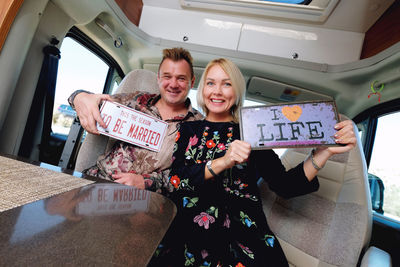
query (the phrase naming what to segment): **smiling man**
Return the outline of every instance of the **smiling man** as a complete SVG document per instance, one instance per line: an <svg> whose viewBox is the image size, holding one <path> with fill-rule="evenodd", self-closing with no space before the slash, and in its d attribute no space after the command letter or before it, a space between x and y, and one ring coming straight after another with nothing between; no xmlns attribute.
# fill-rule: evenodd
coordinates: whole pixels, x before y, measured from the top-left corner
<svg viewBox="0 0 400 267"><path fill-rule="evenodd" d="M138 91L127 94L105 95L79 91L73 93L69 98L69 103L76 111L84 129L93 134L99 134L96 127L96 122L105 127L99 111L99 105L104 100L114 101L130 107L147 114L165 121L169 124L160 152L155 152L120 141L116 142L113 147L98 158L96 165L83 171L86 174L128 185L132 185L142 189L144 188L166 194L172 187L168 178L170 166L172 162L172 155L178 122L201 119L202 115L196 110L192 108L190 101L187 97L190 89L194 84L195 79L193 69L192 57L188 51L182 48L163 49L163 58L160 64L157 78L160 94L154 94Z"/></svg>

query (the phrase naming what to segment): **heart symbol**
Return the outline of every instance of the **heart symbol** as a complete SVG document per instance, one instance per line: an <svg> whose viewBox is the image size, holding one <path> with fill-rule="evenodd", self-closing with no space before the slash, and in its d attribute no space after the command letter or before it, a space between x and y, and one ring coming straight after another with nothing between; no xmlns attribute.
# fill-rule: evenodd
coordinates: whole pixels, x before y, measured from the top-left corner
<svg viewBox="0 0 400 267"><path fill-rule="evenodd" d="M286 106L282 108L282 112L285 117L291 121L294 122L298 120L302 113L302 109L300 106L294 105L296 106Z"/></svg>

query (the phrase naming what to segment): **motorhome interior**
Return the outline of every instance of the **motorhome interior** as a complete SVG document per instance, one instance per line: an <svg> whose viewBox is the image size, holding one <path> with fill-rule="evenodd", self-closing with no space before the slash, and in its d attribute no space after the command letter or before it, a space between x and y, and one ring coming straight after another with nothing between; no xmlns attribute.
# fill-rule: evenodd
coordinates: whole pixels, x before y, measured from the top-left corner
<svg viewBox="0 0 400 267"><path fill-rule="evenodd" d="M173 47L184 47L193 54L196 82L189 96L194 104L198 81L207 63L217 57L227 57L239 66L246 79L246 105L258 105L299 101L322 100L334 100L340 113L354 121L359 131L358 159L350 162L333 161L321 175L324 189L314 196L328 200L337 208L344 203L356 203L366 207L364 231L354 232L350 242L343 233L337 240L330 237L336 233L334 228L349 229L353 221L343 221L337 209L330 215L341 222L332 228L320 226L324 234L318 252L294 238L278 232L288 259L293 266L342 266L336 256L348 257L345 251L354 251L353 264L364 266L400 266L400 207L397 200L400 195L400 171L395 153L400 150L397 134L400 117L400 3L396 0L273 0L100 0L92 1L70 0L3 0L0 6L0 152L71 169L75 168L81 145L87 134L81 129L75 113L68 105L67 98L73 91L80 89L98 93L114 93L127 74L134 70L141 69L157 73L162 49ZM301 150L277 151L288 168L305 157ZM348 185L354 186L355 176L363 178L366 185L365 192L349 193ZM275 208L281 204L273 201L265 205L265 213L271 217L277 216ZM348 248L355 239L359 243L352 248ZM261 184L262 191L266 194L268 188ZM328 254L331 249L337 254Z"/></svg>

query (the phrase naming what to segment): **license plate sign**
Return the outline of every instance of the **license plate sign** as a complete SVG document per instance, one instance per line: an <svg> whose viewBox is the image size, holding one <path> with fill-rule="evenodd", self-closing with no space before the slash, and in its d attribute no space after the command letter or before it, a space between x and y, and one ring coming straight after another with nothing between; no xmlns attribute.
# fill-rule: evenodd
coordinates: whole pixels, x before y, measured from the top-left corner
<svg viewBox="0 0 400 267"><path fill-rule="evenodd" d="M106 128L103 128L97 124L97 128L100 133L114 138L126 142L154 151L159 152L167 130L168 124L164 121L156 118L123 105L114 102L104 101L100 110L102 118L106 125Z"/></svg>
<svg viewBox="0 0 400 267"><path fill-rule="evenodd" d="M253 149L289 148L292 147L312 147L322 145L336 145L334 135L336 131L333 126L338 122L338 115L336 106L334 101L315 101L311 102L294 102L281 104L252 107L242 107L240 113L240 125L242 140L250 143Z"/></svg>

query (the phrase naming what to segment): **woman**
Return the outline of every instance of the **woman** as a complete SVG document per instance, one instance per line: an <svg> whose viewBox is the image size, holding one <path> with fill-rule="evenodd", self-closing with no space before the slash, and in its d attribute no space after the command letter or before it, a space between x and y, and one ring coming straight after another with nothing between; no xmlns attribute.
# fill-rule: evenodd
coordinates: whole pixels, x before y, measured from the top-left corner
<svg viewBox="0 0 400 267"><path fill-rule="evenodd" d="M240 132L238 122L239 107L242 105L245 86L244 78L235 64L226 59L215 59L208 64L199 83L198 98L199 105L206 114L205 120L183 123L177 135L170 180L175 189L171 196L178 209L177 215L164 240L157 250L152 262L155 266L289 266L277 239L269 228L263 211L257 184L258 177L262 177L269 183L269 187L281 196L288 198L316 191L319 187L318 180L313 178L331 155L347 151L354 147L355 139L352 122L346 121L337 124L337 143L346 144L340 147L318 148L314 154L296 167L286 172L278 157L272 150L252 151L249 144L240 140Z"/></svg>

